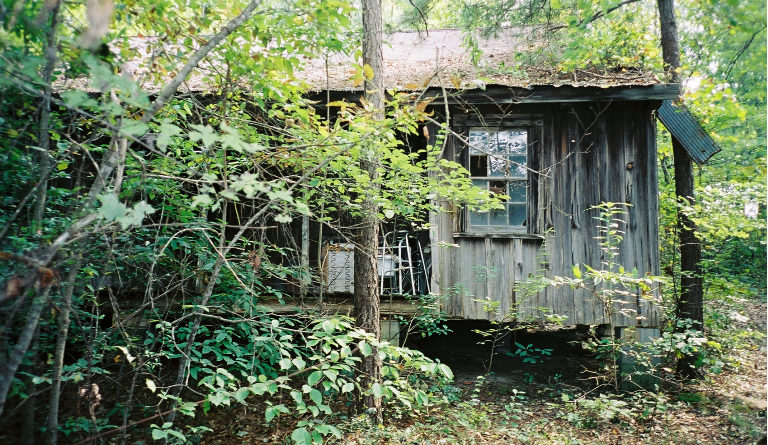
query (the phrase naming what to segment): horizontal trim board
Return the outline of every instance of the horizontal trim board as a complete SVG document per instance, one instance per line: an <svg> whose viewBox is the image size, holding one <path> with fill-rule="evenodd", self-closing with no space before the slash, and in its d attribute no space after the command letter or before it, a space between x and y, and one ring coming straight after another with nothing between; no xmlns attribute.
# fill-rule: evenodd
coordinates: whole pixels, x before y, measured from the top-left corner
<svg viewBox="0 0 768 445"><path fill-rule="evenodd" d="M444 94L443 90L436 88L430 88L420 94L419 100L433 100L434 104L465 105L532 103L557 103L611 101L634 101L675 99L680 95L680 84L659 84L648 86L629 86L604 88L600 87L548 86L537 86L524 88L489 86L484 90L449 91ZM341 100L357 101L363 96L361 91L329 91L330 101ZM317 92L309 96L322 103L326 100L326 92Z"/></svg>
<svg viewBox="0 0 768 445"><path fill-rule="evenodd" d="M479 238L502 239L523 239L544 240L545 236L537 234L519 233L512 232L506 233L484 232L462 232L458 233L454 233L453 238Z"/></svg>

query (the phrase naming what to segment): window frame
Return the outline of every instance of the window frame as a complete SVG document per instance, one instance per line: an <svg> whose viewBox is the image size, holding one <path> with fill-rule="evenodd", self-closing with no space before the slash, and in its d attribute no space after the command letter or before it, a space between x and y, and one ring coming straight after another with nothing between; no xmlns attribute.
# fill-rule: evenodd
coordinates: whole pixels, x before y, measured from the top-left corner
<svg viewBox="0 0 768 445"><path fill-rule="evenodd" d="M460 161L470 172L471 151L469 144L470 129L478 128L504 130L513 130L518 129L527 131L527 145L525 175L524 179L513 176L496 179L492 176L470 176L470 180L493 180L504 181L508 190L509 184L518 181L525 182L525 217L522 225L493 225L471 224L471 212L464 206L460 223L461 230L455 236L518 237L522 238L529 237L538 238L534 224L536 220L536 198L538 183L538 179L535 173L538 163L539 148L541 143L543 121L540 117L528 116L515 118L495 119L486 116L484 120L468 118L462 119L461 126L458 132L464 140L460 142Z"/></svg>

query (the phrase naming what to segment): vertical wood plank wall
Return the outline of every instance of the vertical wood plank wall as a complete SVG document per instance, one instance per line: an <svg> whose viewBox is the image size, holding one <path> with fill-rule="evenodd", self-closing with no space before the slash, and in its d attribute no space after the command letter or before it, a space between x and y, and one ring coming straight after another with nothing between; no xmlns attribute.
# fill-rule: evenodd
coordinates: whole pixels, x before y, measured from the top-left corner
<svg viewBox="0 0 768 445"><path fill-rule="evenodd" d="M532 167L539 172L532 184L531 234L543 235L544 240L521 237L462 236L462 211L442 201L443 211L433 217L433 276L441 294L447 295L445 309L450 315L470 319L503 319L512 311L516 311L516 320L540 319L549 314L566 315L566 324L595 324L606 323L601 303L584 291L575 292L567 288L549 289L534 295L524 296L516 288L515 283L541 270L541 261L545 258L547 276L571 276L573 263L600 266L601 252L596 237L597 211L589 208L603 202L629 203L624 240L620 247L619 262L628 270L637 269L640 274L658 274L658 203L655 124L652 112L658 104L654 102L616 102L539 105L534 108L543 118L543 134ZM629 316L616 315L613 321L616 326L658 326L660 309L657 305L637 296L633 299ZM460 150L459 143L454 139L445 144L445 157L455 159ZM487 312L488 304L478 300L489 300L497 303L496 312ZM521 105L514 113L524 113L532 109Z"/></svg>

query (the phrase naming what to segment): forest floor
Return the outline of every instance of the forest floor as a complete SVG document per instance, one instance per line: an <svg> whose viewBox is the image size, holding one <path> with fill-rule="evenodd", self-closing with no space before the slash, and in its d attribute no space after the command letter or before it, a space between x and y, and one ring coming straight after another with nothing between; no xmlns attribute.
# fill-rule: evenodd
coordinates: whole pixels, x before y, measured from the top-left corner
<svg viewBox="0 0 768 445"><path fill-rule="evenodd" d="M662 372L663 391L626 393L598 390L586 378L595 361L579 352L578 332L516 333L513 342L552 350L551 356L541 357L539 363L522 363L519 358L502 353L507 347L496 347L497 354L491 355L489 345L478 346L474 335L458 335L455 328L451 343L438 338L414 343L428 355L439 358L451 366L456 376L454 383L441 389L450 402L431 408L427 414L412 415L405 410L389 410L384 426L372 427L364 416L340 419L339 427L344 433L343 439L329 441L350 444L696 444L765 444L766 427L766 304L746 301L733 316L728 331L731 338L722 357L722 372L710 372L701 380L691 383L674 382L668 370ZM204 444L225 444L290 443L291 420L267 427L257 410L238 408L211 412L205 421L214 431L203 438ZM494 357L490 373L486 373L490 357Z"/></svg>

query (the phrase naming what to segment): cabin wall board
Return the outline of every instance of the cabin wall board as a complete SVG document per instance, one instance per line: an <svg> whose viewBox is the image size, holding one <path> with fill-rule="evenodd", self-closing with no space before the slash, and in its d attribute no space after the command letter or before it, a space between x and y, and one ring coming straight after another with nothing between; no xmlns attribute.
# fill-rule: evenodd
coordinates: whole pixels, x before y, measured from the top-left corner
<svg viewBox="0 0 768 445"><path fill-rule="evenodd" d="M567 324L599 324L607 322L602 304L587 291L549 288L535 295L526 295L516 290L514 283L542 270L542 259L546 258L544 273L550 276L572 276L572 264L588 264L598 268L603 257L598 243L597 211L591 207L604 202L628 203L624 241L620 247L619 262L628 270L635 268L642 274L658 274L658 216L655 123L651 114L658 104L653 101L635 102L556 104L535 107L520 105L515 115L536 114L542 117L541 131L535 132L540 141L535 152L529 154L531 167L538 172L530 182L528 226L532 236L486 236L460 233L463 228L461 208L442 212L435 219L437 230L435 248L440 249L437 275L441 294L450 296L444 305L448 314L462 318L508 320L511 313L518 320L540 319L549 314L565 315ZM658 326L660 308L637 295L631 302L632 313L614 315L613 323L619 326ZM445 155L458 160L462 147L456 138L449 138ZM494 301L498 311L490 313L482 308L488 305L474 300ZM442 207L451 208L445 200ZM449 248L438 245L454 245Z"/></svg>

